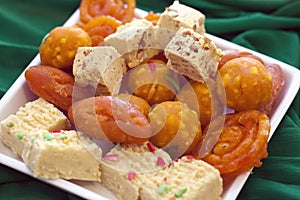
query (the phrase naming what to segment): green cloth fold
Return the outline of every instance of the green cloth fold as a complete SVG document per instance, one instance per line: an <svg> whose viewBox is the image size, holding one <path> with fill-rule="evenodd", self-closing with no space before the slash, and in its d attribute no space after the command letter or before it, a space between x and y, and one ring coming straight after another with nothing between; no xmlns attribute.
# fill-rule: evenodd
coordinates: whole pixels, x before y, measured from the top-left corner
<svg viewBox="0 0 300 200"><path fill-rule="evenodd" d="M207 32L285 62L299 69L300 63L300 44L299 40L300 28L300 0L272 0L268 1L254 0L181 0L180 2L191 6L199 10L206 15L206 28ZM29 0L25 1L19 0L0 0L0 97L2 96L38 52L40 41L54 27L63 24L79 5L80 0ZM300 96L299 92L270 141L268 150L269 157L263 160L263 166L254 170L237 198L242 200L259 199L300 199ZM76 196L30 177L0 164L0 199L29 199L33 200L38 199L82 199ZM142 9L160 12L174 1L170 0L137 0L137 6Z"/></svg>
<svg viewBox="0 0 300 200"><path fill-rule="evenodd" d="M296 32L290 31L285 31L274 29L269 30L263 29L251 29L243 32L232 39L232 42L248 48L262 53L270 56L293 66L300 66L299 60L300 61L299 47L300 42L299 40L299 36Z"/></svg>

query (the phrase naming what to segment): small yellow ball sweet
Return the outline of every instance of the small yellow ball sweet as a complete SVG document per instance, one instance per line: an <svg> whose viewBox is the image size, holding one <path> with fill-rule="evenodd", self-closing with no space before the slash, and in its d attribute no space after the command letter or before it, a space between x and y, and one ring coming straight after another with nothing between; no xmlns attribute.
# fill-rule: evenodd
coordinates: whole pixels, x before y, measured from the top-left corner
<svg viewBox="0 0 300 200"><path fill-rule="evenodd" d="M226 101L227 107L231 108L237 111L240 111L254 109L259 109L270 98L272 91L272 77L265 66L260 62L253 58L245 57L241 57L230 60L224 64L222 68L219 70L220 74L226 94Z"/></svg>
<svg viewBox="0 0 300 200"><path fill-rule="evenodd" d="M58 68L68 68L72 67L73 63L78 47L85 46L91 46L92 44L90 37L83 29L74 27L63 27L59 26L51 30L49 34L45 38L45 39L41 45L39 50L41 60L41 64Z"/></svg>

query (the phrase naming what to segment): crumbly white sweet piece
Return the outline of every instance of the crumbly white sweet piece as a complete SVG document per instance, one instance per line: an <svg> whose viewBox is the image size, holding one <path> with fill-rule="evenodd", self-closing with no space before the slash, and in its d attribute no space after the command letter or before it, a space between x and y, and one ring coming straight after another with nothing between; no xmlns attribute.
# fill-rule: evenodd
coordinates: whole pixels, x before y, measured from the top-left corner
<svg viewBox="0 0 300 200"><path fill-rule="evenodd" d="M176 197L181 199L188 200L202 199L209 200L216 200L221 199L222 189L223 191L222 183L222 179L220 175L219 171L212 166L202 160L198 160L187 157L183 157L177 161L174 161L169 167L159 171L153 174L148 173L142 174L138 174L135 179L131 180L134 182L141 183L140 188L140 199L143 200L168 200L172 197Z"/></svg>
<svg viewBox="0 0 300 200"><path fill-rule="evenodd" d="M136 50L148 48L154 48L156 47L156 43L154 31L154 27L151 22L148 21L144 19L138 19L126 24L119 27L115 33L111 34L104 39L104 44L107 46L111 46L115 47L120 54L123 55L126 53Z"/></svg>
<svg viewBox="0 0 300 200"><path fill-rule="evenodd" d="M218 69L218 64L223 54L221 50L217 48L213 41L210 40L204 36L188 28L180 28L176 34L171 40L168 44L165 49L165 54L168 59L167 66L180 73L196 81L201 82L212 78L215 76Z"/></svg>
<svg viewBox="0 0 300 200"><path fill-rule="evenodd" d="M175 33L174 31L160 29L147 20L143 19L138 19L126 24L119 27L116 32L110 35L104 39L105 46L112 46L116 48L119 53L123 55L126 60L127 65L131 68L134 67L156 55L163 50Z"/></svg>
<svg viewBox="0 0 300 200"><path fill-rule="evenodd" d="M55 179L59 178L70 179L94 181L100 181L101 173L100 166L100 162L88 151L97 150L101 155L102 151L93 141L82 143L79 137L84 137L83 135L79 136L80 133L73 130L69 131L60 131L50 132L46 130L38 130L40 131L35 131L27 138L22 156L25 163L33 172L34 176L49 179Z"/></svg>
<svg viewBox="0 0 300 200"><path fill-rule="evenodd" d="M98 46L96 47L79 47L76 54L73 64L73 73L75 77L76 84L83 87L91 86L100 93L104 93L108 95L116 95L119 91L122 79L126 71L126 66L125 61L113 46ZM97 87L102 88L97 90L96 89Z"/></svg>
<svg viewBox="0 0 300 200"><path fill-rule="evenodd" d="M169 155L164 151L155 147L150 143L145 143L142 145L118 145L114 148L106 155L103 158L101 164L102 173L101 176L102 184L109 189L114 192L117 197L122 200L134 200L139 198L139 188L142 186L138 183L134 183L130 180L141 173L154 173L166 167L171 163L171 159Z"/></svg>
<svg viewBox="0 0 300 200"><path fill-rule="evenodd" d="M200 34L204 35L205 33L205 15L203 14L199 11L195 9L185 5L179 3L179 1L174 1L174 2L171 6L167 7L163 13L161 15L159 21L158 19L158 24L159 28L171 29L172 30L178 31L180 27L183 27L192 29Z"/></svg>
<svg viewBox="0 0 300 200"><path fill-rule="evenodd" d="M136 148L132 150L122 150L124 147L119 147L113 149L109 154L104 157L101 163L102 173L102 183L109 189L121 200L129 199L136 200L158 200L156 199L168 200L172 197L176 197L187 200L203 199L208 200L216 200L220 199L223 190L222 179L218 170L204 161L194 159L188 156L185 156L175 161L170 164L170 160L163 156L165 153L159 156L159 159L167 160L163 166L155 166L159 163L157 155L151 154L144 155L146 151ZM141 155L136 156L137 152Z"/></svg>
<svg viewBox="0 0 300 200"><path fill-rule="evenodd" d="M26 138L30 135L32 131L37 130L46 130L51 131L59 129L70 129L70 124L66 116L58 109L52 104L41 98L36 99L38 100L26 103L23 107L19 108L19 109L15 115L10 115L0 123L1 133L1 139L4 144L12 149L17 156L21 156L24 146L24 142Z"/></svg>

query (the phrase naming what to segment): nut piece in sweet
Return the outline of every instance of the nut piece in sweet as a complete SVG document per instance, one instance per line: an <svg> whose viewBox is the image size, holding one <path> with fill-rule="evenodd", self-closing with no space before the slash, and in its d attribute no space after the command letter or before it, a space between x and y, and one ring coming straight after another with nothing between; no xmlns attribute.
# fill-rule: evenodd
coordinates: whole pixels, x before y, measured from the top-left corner
<svg viewBox="0 0 300 200"><path fill-rule="evenodd" d="M253 58L245 57L241 57L230 60L224 64L220 70L219 69L220 74L226 94L226 105L231 108L237 111L240 111L252 109L258 109L265 104L270 97L272 92L272 77L265 66L260 62Z"/></svg>

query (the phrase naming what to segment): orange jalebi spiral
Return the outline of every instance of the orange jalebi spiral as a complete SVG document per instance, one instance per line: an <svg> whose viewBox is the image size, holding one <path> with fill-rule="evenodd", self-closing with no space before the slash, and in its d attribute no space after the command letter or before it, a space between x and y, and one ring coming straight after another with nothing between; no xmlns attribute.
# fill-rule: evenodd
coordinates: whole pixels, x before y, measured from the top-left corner
<svg viewBox="0 0 300 200"><path fill-rule="evenodd" d="M100 16L92 20L82 27L89 35L92 41L92 46L96 46L101 45L105 37L115 32L117 29L121 24L121 22L109 16Z"/></svg>
<svg viewBox="0 0 300 200"><path fill-rule="evenodd" d="M212 165L219 170L221 174L226 174L237 175L247 171L254 167L260 167L262 164L261 159L267 157L267 144L270 128L270 121L268 117L260 111L254 110L248 110L237 113L227 115L224 126L219 139L212 150L202 159ZM194 151L195 156L197 157L197 151ZM207 130L203 130L205 135Z"/></svg>
<svg viewBox="0 0 300 200"><path fill-rule="evenodd" d="M125 0L126 4L126 6L123 1L124 0L82 0L80 4L80 21L84 23L87 23L93 19L100 16L110 16L115 18L123 22L123 23L128 22L132 20L134 16L134 11L136 7L136 1L134 0Z"/></svg>

